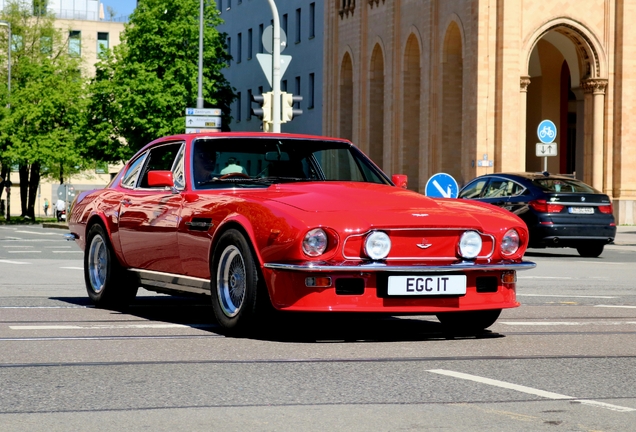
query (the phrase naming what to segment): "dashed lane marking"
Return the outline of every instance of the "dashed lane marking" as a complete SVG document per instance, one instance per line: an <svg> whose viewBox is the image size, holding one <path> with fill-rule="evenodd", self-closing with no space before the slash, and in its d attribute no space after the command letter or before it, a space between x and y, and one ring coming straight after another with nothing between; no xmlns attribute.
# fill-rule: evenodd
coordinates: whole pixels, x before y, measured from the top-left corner
<svg viewBox="0 0 636 432"><path fill-rule="evenodd" d="M636 309L636 306L624 305L595 305L594 307L613 308L621 308Z"/></svg>
<svg viewBox="0 0 636 432"><path fill-rule="evenodd" d="M612 296L590 296L572 295L562 294L564 295L542 294L527 294L517 293L517 296L536 297L549 297L572 298L584 298L607 299L613 299L618 297Z"/></svg>
<svg viewBox="0 0 636 432"><path fill-rule="evenodd" d="M15 264L19 265L26 264L32 264L28 262L23 262L8 260L4 260L0 259L0 263Z"/></svg>
<svg viewBox="0 0 636 432"><path fill-rule="evenodd" d="M636 409L606 403L593 400L578 399L574 397L525 386L464 373L449 370L439 369L428 370L428 372L471 381L479 383L516 391L541 397L554 400L570 400L570 401L620 412L631 412L636 411Z"/></svg>

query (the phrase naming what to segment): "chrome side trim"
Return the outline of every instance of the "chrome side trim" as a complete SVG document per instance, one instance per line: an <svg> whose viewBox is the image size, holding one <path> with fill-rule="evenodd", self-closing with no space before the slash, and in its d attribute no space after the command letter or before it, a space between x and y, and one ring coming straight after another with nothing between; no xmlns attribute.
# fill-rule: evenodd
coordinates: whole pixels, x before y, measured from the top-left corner
<svg viewBox="0 0 636 432"><path fill-rule="evenodd" d="M479 271L486 271L529 270L537 267L534 262L525 261L518 263L484 264L477 264L470 262L464 262L442 266L434 266L420 265L404 266L400 265L396 266L379 263L340 265L331 265L327 263L313 263L309 262L300 264L267 263L263 266L269 269L276 270L310 272L383 272L414 273L424 272L437 273Z"/></svg>
<svg viewBox="0 0 636 432"><path fill-rule="evenodd" d="M167 273L138 269L130 269L130 271L140 274L139 275L141 285L146 285L198 294L210 294L210 281L205 279Z"/></svg>

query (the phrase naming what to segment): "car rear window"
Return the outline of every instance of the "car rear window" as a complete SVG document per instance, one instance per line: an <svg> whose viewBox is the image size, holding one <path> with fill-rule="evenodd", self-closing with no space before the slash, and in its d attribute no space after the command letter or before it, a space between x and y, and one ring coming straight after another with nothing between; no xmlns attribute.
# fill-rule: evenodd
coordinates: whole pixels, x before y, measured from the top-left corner
<svg viewBox="0 0 636 432"><path fill-rule="evenodd" d="M564 179L544 178L539 179L534 179L532 183L547 192L566 193L601 193L590 186L576 179Z"/></svg>

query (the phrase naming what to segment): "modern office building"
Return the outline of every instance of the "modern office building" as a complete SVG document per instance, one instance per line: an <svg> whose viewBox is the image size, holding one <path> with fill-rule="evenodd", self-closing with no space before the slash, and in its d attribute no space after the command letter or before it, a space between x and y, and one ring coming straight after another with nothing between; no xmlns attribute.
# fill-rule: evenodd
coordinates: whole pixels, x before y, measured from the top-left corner
<svg viewBox="0 0 636 432"><path fill-rule="evenodd" d="M558 155L546 158L548 171L572 174L611 196L618 223L636 224L636 86L632 85L636 77L636 34L634 1L624 0L504 0L332 0L325 2L324 133L352 139L389 173L408 173L410 188L421 191L432 174L446 171L462 184L481 174L506 171L543 171L545 158L537 156L538 127L542 120L550 120L558 127L554 142Z"/></svg>
<svg viewBox="0 0 636 432"><path fill-rule="evenodd" d="M291 56L291 60L281 80L281 91L303 96L303 100L294 106L303 110L303 114L296 117L290 122L281 125L281 132L318 134L322 134L322 119L323 39L324 5L323 0L276 0L281 29L286 36L286 45L280 49L283 56ZM219 27L219 31L226 33L228 49L233 58L229 67L224 70L224 75L236 92L237 99L232 106L232 121L229 128L234 131L259 131L263 127L260 119L250 114L252 108L259 107L251 102L251 96L271 91L271 87L257 58L257 54L268 54L269 43L263 44L263 35L272 24L273 17L269 2L265 0L216 0L224 24Z"/></svg>

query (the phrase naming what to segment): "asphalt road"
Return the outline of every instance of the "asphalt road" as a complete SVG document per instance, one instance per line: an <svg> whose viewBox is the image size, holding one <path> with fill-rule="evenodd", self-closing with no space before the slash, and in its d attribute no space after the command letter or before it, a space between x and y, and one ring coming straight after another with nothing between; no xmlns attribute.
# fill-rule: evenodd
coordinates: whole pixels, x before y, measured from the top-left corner
<svg viewBox="0 0 636 432"><path fill-rule="evenodd" d="M365 431L437 430L468 431L630 431L636 423L636 294L636 246L609 246L599 259L580 258L574 250L531 250L526 258L539 264L535 270L519 273L518 294L522 307L504 312L491 331L479 337L447 337L434 316L412 317L294 315L250 338L226 338L214 322L208 300L163 296L141 290L137 303L124 313L92 308L85 297L81 250L62 239L63 230L6 226L0 230L0 431L143 430L307 431L340 430Z"/></svg>

